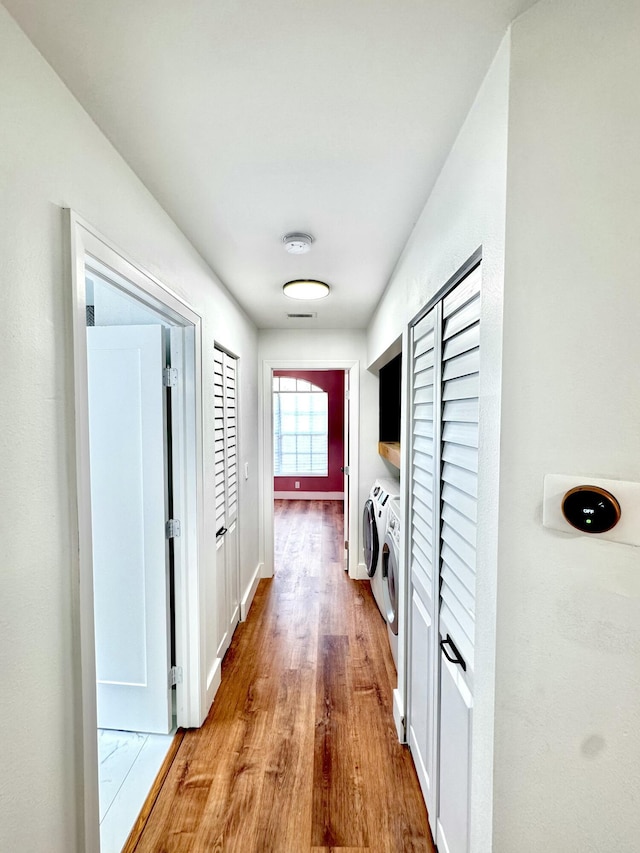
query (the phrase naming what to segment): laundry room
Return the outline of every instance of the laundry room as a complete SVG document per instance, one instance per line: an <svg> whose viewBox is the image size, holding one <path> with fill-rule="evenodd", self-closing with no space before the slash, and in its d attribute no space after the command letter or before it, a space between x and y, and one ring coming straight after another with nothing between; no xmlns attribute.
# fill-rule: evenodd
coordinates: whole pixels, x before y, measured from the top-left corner
<svg viewBox="0 0 640 853"><path fill-rule="evenodd" d="M364 561L374 600L384 622L395 669L394 679L394 706L401 707L398 691L398 637L404 611L400 601L405 585L400 551L402 536L402 491L400 479L402 419L402 339L398 340L381 358L378 367L378 454L386 470L385 476L376 477L363 508L363 527ZM399 736L403 739L400 711L394 714Z"/></svg>

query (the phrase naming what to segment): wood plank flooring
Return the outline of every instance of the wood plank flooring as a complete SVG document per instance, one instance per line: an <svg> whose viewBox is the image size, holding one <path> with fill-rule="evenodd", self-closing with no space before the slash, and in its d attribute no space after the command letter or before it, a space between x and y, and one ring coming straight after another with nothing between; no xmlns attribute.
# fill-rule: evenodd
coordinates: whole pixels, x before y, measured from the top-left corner
<svg viewBox="0 0 640 853"><path fill-rule="evenodd" d="M368 581L350 581L343 569L342 501L276 501L275 578L261 581L247 621L239 625L223 664L222 683L204 727L186 733L135 850L139 853L236 853L434 853L426 812L408 749L398 744L391 713L394 670L383 621L373 599Z"/></svg>

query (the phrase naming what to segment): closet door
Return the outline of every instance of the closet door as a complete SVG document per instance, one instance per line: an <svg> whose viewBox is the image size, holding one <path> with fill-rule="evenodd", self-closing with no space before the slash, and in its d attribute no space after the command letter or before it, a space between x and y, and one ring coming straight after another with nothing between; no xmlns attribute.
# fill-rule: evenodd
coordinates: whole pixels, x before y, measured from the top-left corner
<svg viewBox="0 0 640 853"><path fill-rule="evenodd" d="M440 571L440 601L439 630L441 654L440 669L440 714L438 815L436 841L442 853L467 853L469 846L471 734L472 730L475 621L476 540L477 524L479 400L480 335L480 268L476 267L443 301L442 354L442 431Z"/></svg>
<svg viewBox="0 0 640 853"><path fill-rule="evenodd" d="M225 372L225 468L227 516L226 521L227 532L225 536L226 541L227 583L227 605L229 636L229 642L239 620L239 550L238 527L238 457L237 434L237 360L225 352L224 356Z"/></svg>
<svg viewBox="0 0 640 853"><path fill-rule="evenodd" d="M214 352L214 459L215 481L215 510L216 532L217 536L224 527L226 518L225 450L225 406L224 383L224 353L216 348Z"/></svg>
<svg viewBox="0 0 640 853"><path fill-rule="evenodd" d="M441 853L467 853L469 844L469 809L475 625L476 530L478 485L480 269L478 265L468 273L410 329L412 350L409 533L409 650L408 740L428 810L431 829Z"/></svg>
<svg viewBox="0 0 640 853"><path fill-rule="evenodd" d="M432 833L436 834L437 756L437 687L438 657L437 611L439 599L437 561L439 479L436 475L439 463L439 341L440 305L434 308L413 327L411 339L413 371L411 393L412 421L409 572L410 605L409 610L409 719L408 738L422 791L428 810Z"/></svg>
<svg viewBox="0 0 640 853"><path fill-rule="evenodd" d="M216 541L217 657L224 657L239 617L238 549L237 520L238 494L237 459L237 419L236 384L237 361L222 350L214 348L214 454Z"/></svg>

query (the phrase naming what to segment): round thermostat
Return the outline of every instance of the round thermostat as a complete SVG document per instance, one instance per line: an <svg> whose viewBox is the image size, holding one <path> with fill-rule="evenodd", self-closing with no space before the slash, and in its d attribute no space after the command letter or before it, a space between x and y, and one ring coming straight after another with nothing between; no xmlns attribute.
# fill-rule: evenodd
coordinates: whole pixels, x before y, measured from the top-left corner
<svg viewBox="0 0 640 853"><path fill-rule="evenodd" d="M564 517L569 524L582 532L593 534L603 533L613 528L621 518L621 509L618 501L611 493L600 487L587 485L580 485L566 492L562 500L562 510Z"/></svg>

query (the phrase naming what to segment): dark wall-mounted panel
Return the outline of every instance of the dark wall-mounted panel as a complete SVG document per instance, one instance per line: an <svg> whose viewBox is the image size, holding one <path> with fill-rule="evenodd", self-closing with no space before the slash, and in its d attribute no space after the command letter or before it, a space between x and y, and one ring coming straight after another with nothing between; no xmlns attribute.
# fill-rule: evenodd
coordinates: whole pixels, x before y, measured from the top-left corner
<svg viewBox="0 0 640 853"><path fill-rule="evenodd" d="M379 441L386 442L398 442L400 437L401 389L401 379L402 355L400 354L387 364L380 368L379 375Z"/></svg>

